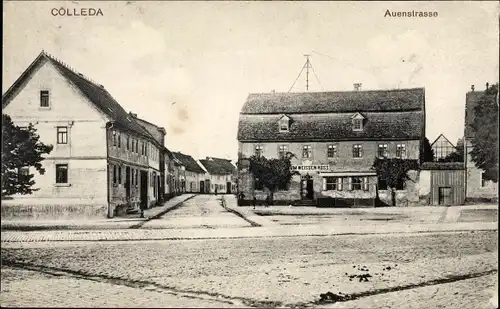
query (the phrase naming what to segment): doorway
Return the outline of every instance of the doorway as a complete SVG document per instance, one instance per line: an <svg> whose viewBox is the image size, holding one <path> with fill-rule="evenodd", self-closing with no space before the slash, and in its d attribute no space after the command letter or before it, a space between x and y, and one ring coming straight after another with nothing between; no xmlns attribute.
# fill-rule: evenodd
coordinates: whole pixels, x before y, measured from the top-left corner
<svg viewBox="0 0 500 309"><path fill-rule="evenodd" d="M231 194L231 182L227 182L226 185L226 192L227 194Z"/></svg>
<svg viewBox="0 0 500 309"><path fill-rule="evenodd" d="M140 193L141 209L147 209L148 205L148 175L147 171L140 171L140 182L141 180L140 189Z"/></svg>
<svg viewBox="0 0 500 309"><path fill-rule="evenodd" d="M313 199L314 197L314 192L313 181L312 179L308 179L306 182L306 188L307 192L306 197L308 199Z"/></svg>
<svg viewBox="0 0 500 309"><path fill-rule="evenodd" d="M200 191L199 189L200 193L205 193L204 185L204 181L200 181Z"/></svg>
<svg viewBox="0 0 500 309"><path fill-rule="evenodd" d="M127 166L126 169L125 187L126 191L126 199L129 203L130 202L131 186L131 171L129 166Z"/></svg>
<svg viewBox="0 0 500 309"><path fill-rule="evenodd" d="M439 205L451 205L452 200L451 189L450 187L439 187Z"/></svg>

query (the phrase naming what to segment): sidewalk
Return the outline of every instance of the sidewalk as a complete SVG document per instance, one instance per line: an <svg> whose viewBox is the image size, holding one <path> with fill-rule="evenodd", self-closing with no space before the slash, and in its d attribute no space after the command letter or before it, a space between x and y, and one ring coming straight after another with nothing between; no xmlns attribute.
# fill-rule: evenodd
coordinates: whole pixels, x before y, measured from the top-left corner
<svg viewBox="0 0 500 309"><path fill-rule="evenodd" d="M104 229L128 229L145 223L155 217L156 217L177 207L183 202L195 196L195 194L184 194L175 197L167 201L163 205L148 209L144 211L144 218L139 218L140 214L135 214L128 217L117 217L109 219L85 220L46 220L42 221L36 220L1 220L1 230L62 230L81 230Z"/></svg>
<svg viewBox="0 0 500 309"><path fill-rule="evenodd" d="M238 215L246 220L252 224L252 226L280 226L280 224L269 219L264 216L261 216L255 213L252 206L247 206L241 207L237 205L237 200L236 196L232 195L223 195L222 197L223 207L232 212Z"/></svg>
<svg viewBox="0 0 500 309"><path fill-rule="evenodd" d="M31 232L5 231L1 233L1 243L33 242L76 241L123 241L146 240L173 240L220 239L276 237L317 236L384 234L407 233L421 233L492 230L497 231L498 227L496 222L481 223L473 222L461 223L417 224L412 225L397 223L385 224L382 229L380 225L334 226L325 224L314 226L288 226L241 228L199 229L143 229L71 231L39 231Z"/></svg>

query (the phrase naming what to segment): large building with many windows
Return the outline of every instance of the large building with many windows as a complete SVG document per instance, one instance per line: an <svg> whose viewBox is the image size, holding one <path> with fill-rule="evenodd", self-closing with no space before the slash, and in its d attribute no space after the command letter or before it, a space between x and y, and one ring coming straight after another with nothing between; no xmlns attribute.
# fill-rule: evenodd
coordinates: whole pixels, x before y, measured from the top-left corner
<svg viewBox="0 0 500 309"><path fill-rule="evenodd" d="M239 151L238 178L239 192L247 202L252 199L263 200L268 194L248 170L245 159L253 155L261 155L267 158L277 158L290 152L294 155L291 167L301 175L295 175L289 188L276 192L273 197L276 203L311 205L317 204L321 201L327 201L337 206L346 205L374 205L375 200L390 202L391 197L386 185L380 181L372 167L375 157L382 157L420 159L425 134L425 90L421 88L392 90L290 93L272 93L250 94L240 112L238 132ZM418 202L418 193L413 182L399 185L396 195L399 204ZM419 177L415 171L414 177Z"/></svg>
<svg viewBox="0 0 500 309"><path fill-rule="evenodd" d="M52 152L46 156L42 164L46 171L42 176L33 170L23 171L34 174L35 186L39 190L28 196L17 196L13 199L20 201L16 206L19 213L33 211L44 211L49 215L87 216L113 216L119 212L134 209L150 207L157 203L160 174L160 152L164 147L133 116L126 112L103 86L89 79L43 51L4 94L2 103L3 113L8 114L17 126L28 126L31 122L35 127L42 143L54 145Z"/></svg>

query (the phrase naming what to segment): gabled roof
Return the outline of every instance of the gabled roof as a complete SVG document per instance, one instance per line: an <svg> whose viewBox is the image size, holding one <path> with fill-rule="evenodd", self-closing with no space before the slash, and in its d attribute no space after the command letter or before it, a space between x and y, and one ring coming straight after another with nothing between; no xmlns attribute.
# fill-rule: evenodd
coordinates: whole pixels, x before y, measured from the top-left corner
<svg viewBox="0 0 500 309"><path fill-rule="evenodd" d="M237 140L242 141L301 141L386 139L390 140L407 139L421 139L424 131L425 121L425 91L422 87L411 89L331 92L250 94L240 113ZM288 132L280 132L275 125L284 113L293 119ZM363 130L352 130L352 118L360 115L364 118Z"/></svg>
<svg viewBox="0 0 500 309"><path fill-rule="evenodd" d="M413 88L411 89L381 90L357 91L323 92L281 93L264 93L250 94L242 108L241 114L282 114L311 113L354 112L401 111L424 110L425 92L424 88Z"/></svg>
<svg viewBox="0 0 500 309"><path fill-rule="evenodd" d="M201 159L199 160L200 162L207 171L209 174L222 175L229 175L234 174L236 170L235 166L231 163L231 160L221 158L209 157L205 158L207 159Z"/></svg>
<svg viewBox="0 0 500 309"><path fill-rule="evenodd" d="M83 96L87 98L90 102L113 121L118 126L145 137L152 138L150 134L132 118L104 87L86 78L81 74L71 69L61 62L46 53L43 50L32 63L5 93L2 98L2 108L8 105L15 92L22 87L27 79L39 65L46 61L50 62L66 79L80 91Z"/></svg>
<svg viewBox="0 0 500 309"><path fill-rule="evenodd" d="M185 165L186 170L191 172L205 174L205 172L198 164L194 158L193 158L189 155L184 154L180 152L173 152L173 156L181 162L184 167Z"/></svg>
<svg viewBox="0 0 500 309"><path fill-rule="evenodd" d="M431 145L431 148L438 140L443 139L447 142L452 146L455 147L455 145L448 140L443 134L440 134L434 141Z"/></svg>

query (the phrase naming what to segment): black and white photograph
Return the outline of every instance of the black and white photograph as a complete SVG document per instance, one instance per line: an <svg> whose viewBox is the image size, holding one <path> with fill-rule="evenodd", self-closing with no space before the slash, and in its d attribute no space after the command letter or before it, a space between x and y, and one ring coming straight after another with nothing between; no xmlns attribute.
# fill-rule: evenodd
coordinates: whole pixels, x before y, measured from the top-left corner
<svg viewBox="0 0 500 309"><path fill-rule="evenodd" d="M498 209L500 4L495 1L30 1L3 0L1 239L1 307L216 308L498 309Z"/></svg>

